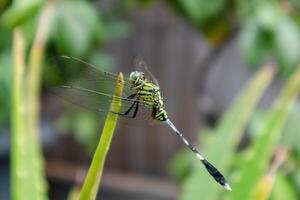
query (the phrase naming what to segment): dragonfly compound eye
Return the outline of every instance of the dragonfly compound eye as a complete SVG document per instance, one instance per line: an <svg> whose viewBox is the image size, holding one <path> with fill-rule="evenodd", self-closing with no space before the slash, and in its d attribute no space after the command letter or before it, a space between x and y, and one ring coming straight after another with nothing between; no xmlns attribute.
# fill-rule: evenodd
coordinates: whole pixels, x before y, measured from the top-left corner
<svg viewBox="0 0 300 200"><path fill-rule="evenodd" d="M145 79L144 73L143 72L135 71L133 72L131 72L129 78L129 80L132 84L137 85L141 84Z"/></svg>
<svg viewBox="0 0 300 200"><path fill-rule="evenodd" d="M134 71L130 73L129 80L131 83L135 83L137 79L137 71Z"/></svg>

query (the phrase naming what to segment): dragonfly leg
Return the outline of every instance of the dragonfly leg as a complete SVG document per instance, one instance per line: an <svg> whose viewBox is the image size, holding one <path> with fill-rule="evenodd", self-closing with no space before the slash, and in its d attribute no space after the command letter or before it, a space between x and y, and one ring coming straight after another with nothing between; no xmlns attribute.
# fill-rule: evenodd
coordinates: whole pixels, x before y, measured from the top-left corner
<svg viewBox="0 0 300 200"><path fill-rule="evenodd" d="M133 103L127 111L118 113L113 111L109 111L109 112L120 115L121 116L129 118L135 118L136 116L137 115L139 102L137 102L137 101ZM133 114L132 116L128 115L133 108L135 109Z"/></svg>
<svg viewBox="0 0 300 200"><path fill-rule="evenodd" d="M124 112L117 113L112 111L109 111L115 114L121 115L122 116L130 118L135 118L137 114L138 109L138 105L139 103L140 102L137 101L133 102L131 106L130 105L129 109ZM134 93L125 98L128 99L134 99L132 98L137 97L135 96L138 94ZM131 116L128 115L133 108L135 109L133 115Z"/></svg>
<svg viewBox="0 0 300 200"><path fill-rule="evenodd" d="M128 115L130 112L134 107L137 103L138 102L134 102L127 111L126 111L122 113L119 113L123 116L128 116ZM136 108L135 107L135 109L136 109Z"/></svg>
<svg viewBox="0 0 300 200"><path fill-rule="evenodd" d="M139 102L134 102L132 106L122 115L122 112L121 115L122 116L130 118L135 118L137 114L139 106ZM135 109L132 116L130 116L128 115L131 110L132 110L134 106L135 103L135 106L134 110Z"/></svg>
<svg viewBox="0 0 300 200"><path fill-rule="evenodd" d="M134 118L135 118L137 114L139 106L139 102L136 102L136 105L133 116L131 117Z"/></svg>
<svg viewBox="0 0 300 200"><path fill-rule="evenodd" d="M132 94L125 98L128 99L132 99L138 94L134 93Z"/></svg>
<svg viewBox="0 0 300 200"><path fill-rule="evenodd" d="M140 102L136 101L130 106L130 108L128 110L122 113L119 113L119 115L132 118L135 118L137 113L138 107L138 103ZM132 98L137 97L135 96L138 94L134 93L125 98L128 99L134 99ZM135 105L136 105L134 112L132 116L128 116L128 115Z"/></svg>

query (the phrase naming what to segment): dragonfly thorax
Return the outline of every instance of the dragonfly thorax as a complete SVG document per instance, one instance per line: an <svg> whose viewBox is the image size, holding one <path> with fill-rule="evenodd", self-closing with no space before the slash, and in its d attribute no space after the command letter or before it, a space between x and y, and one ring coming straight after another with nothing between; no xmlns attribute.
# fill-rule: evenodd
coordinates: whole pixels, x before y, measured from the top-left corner
<svg viewBox="0 0 300 200"><path fill-rule="evenodd" d="M136 71L132 71L134 72L131 72L129 77L129 81L132 85L133 88L139 88L144 84L146 79L144 73L142 72Z"/></svg>
<svg viewBox="0 0 300 200"><path fill-rule="evenodd" d="M145 107L152 111L152 117L157 120L160 121L166 121L168 117L167 113L164 109L164 105L162 96L161 95L159 86L155 84L147 79L146 78L144 73L142 72L136 71L132 71L129 77L129 80L132 85L132 89L135 90L139 100L142 102Z"/></svg>

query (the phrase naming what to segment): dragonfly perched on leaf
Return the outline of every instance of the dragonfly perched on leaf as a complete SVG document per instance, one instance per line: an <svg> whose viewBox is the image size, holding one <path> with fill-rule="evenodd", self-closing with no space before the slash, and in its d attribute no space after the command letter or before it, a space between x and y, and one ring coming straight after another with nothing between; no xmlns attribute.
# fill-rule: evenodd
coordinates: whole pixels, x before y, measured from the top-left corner
<svg viewBox="0 0 300 200"><path fill-rule="evenodd" d="M210 163L208 161L183 135L175 126L170 119L164 106L164 102L158 82L153 75L148 69L145 63L141 58L137 57L134 60L134 66L138 69L143 69L131 72L129 76L125 78L125 95L122 97L116 97L112 94L117 75L113 73L100 70L95 66L75 57L66 56L62 56L62 58L72 60L84 65L84 72L82 75L83 78L79 80L71 81L66 85L62 85L54 88L54 92L58 95L74 103L98 113L105 112L112 112L118 115L128 118L137 118L137 114L142 110L150 113L152 119L157 122L166 123L187 147L192 151L205 167L209 173L217 182L228 190L232 189L222 174ZM122 104L121 112L117 113L107 110L109 106L116 99L121 100ZM97 88L102 88L100 92Z"/></svg>

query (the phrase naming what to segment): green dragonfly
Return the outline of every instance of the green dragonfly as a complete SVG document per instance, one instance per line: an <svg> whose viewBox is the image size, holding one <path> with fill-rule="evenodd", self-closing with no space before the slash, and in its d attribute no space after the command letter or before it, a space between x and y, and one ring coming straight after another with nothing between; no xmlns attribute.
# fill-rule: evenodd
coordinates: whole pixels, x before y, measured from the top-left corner
<svg viewBox="0 0 300 200"><path fill-rule="evenodd" d="M164 106L164 102L158 82L153 75L148 69L145 63L141 58L137 57L134 60L134 67L142 69L131 72L129 76L125 78L125 96L117 98L112 94L114 85L116 82L117 75L109 72L100 70L97 67L77 58L68 56L62 56L63 58L72 60L80 63L85 66L84 73L82 74L83 78L81 81L71 81L66 85L62 85L54 88L54 92L60 96L74 103L89 109L97 113L102 112L111 112L127 118L137 118L137 114L143 110L151 114L151 118L155 121L168 124L173 131L188 148L192 151L205 167L209 174L222 186L231 191L231 187L223 176L183 135L175 126L169 118ZM122 100L122 108L120 112L116 113L112 111L108 111L109 106L116 98ZM100 92L98 88L103 88Z"/></svg>

